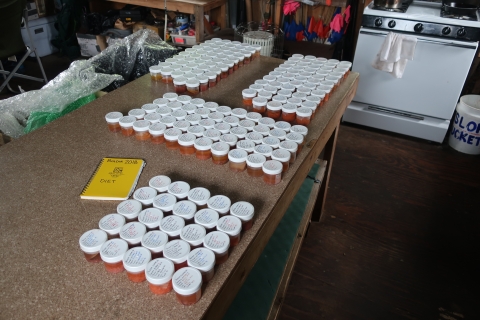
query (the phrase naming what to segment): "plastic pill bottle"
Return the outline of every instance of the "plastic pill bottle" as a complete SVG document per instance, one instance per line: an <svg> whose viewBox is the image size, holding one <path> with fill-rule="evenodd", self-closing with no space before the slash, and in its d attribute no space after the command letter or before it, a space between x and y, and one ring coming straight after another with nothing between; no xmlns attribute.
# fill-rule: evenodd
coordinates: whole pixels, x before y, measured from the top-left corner
<svg viewBox="0 0 480 320"><path fill-rule="evenodd" d="M102 246L100 250L100 255L102 260L103 260L106 271L110 273L119 273L124 271L123 261L123 257L125 253L126 253L128 249L128 245L126 241L122 239L113 239L105 242Z"/></svg>
<svg viewBox="0 0 480 320"><path fill-rule="evenodd" d="M109 240L115 238L119 238L119 234L121 229L126 222L125 221L125 217L117 213L112 213L114 214L109 214L103 217L99 222L99 228L107 233L107 237Z"/></svg>
<svg viewBox="0 0 480 320"><path fill-rule="evenodd" d="M171 150L179 149L178 138L182 133L181 129L175 128L170 128L165 131L164 135L166 143L166 147Z"/></svg>
<svg viewBox="0 0 480 320"><path fill-rule="evenodd" d="M192 155L196 152L195 151L194 143L196 139L196 135L189 133L185 133L181 135L180 135L178 139L180 153L183 155Z"/></svg>
<svg viewBox="0 0 480 320"><path fill-rule="evenodd" d="M155 189L159 192L164 192L168 190L168 186L171 182L171 179L167 176L163 175L159 175L154 177L149 180L149 186Z"/></svg>
<svg viewBox="0 0 480 320"><path fill-rule="evenodd" d="M282 149L286 150L290 152L290 158L289 163L292 164L295 162L298 148L298 144L292 141L282 141L280 144L280 149Z"/></svg>
<svg viewBox="0 0 480 320"><path fill-rule="evenodd" d="M257 95L257 91L252 89L244 89L243 91L242 89L243 105L247 107L251 107L253 106L253 102L252 101Z"/></svg>
<svg viewBox="0 0 480 320"><path fill-rule="evenodd" d="M266 160L265 156L261 154L255 153L251 154L247 157L247 172L249 176L254 177L259 177L263 176L263 173L262 168L263 164Z"/></svg>
<svg viewBox="0 0 480 320"><path fill-rule="evenodd" d="M150 113L145 116L144 120L146 120L150 122L150 124L160 123L159 122L162 116L158 113L154 112L155 113Z"/></svg>
<svg viewBox="0 0 480 320"><path fill-rule="evenodd" d="M242 221L242 231L246 231L252 228L253 224L254 208L252 204L248 202L244 201L240 201L233 204L230 209L230 214L238 218Z"/></svg>
<svg viewBox="0 0 480 320"><path fill-rule="evenodd" d="M261 154L265 157L267 161L271 159L271 156L273 149L271 146L263 144L259 144L261 145L257 145L254 149L254 153Z"/></svg>
<svg viewBox="0 0 480 320"><path fill-rule="evenodd" d="M150 135L149 130L150 122L146 120L138 120L140 121L135 121L133 124L133 128L135 132L135 136L136 140L141 141L145 141L150 139Z"/></svg>
<svg viewBox="0 0 480 320"><path fill-rule="evenodd" d="M158 195L154 198L153 205L155 208L159 209L163 212L164 216L167 216L172 214L173 207L176 202L177 202L177 198L173 195L168 193L164 193Z"/></svg>
<svg viewBox="0 0 480 320"><path fill-rule="evenodd" d="M168 187L167 192L175 196L178 200L181 200L186 199L190 190L190 186L187 182L181 181L176 181L171 183Z"/></svg>
<svg viewBox="0 0 480 320"><path fill-rule="evenodd" d="M144 117L146 113L145 110L137 108L135 109L131 109L128 113L129 116L132 116L136 118L136 120L143 120Z"/></svg>
<svg viewBox="0 0 480 320"><path fill-rule="evenodd" d="M271 118L267 117L262 117L258 122L259 125L263 125L267 126L271 129L273 129L275 124L275 120Z"/></svg>
<svg viewBox="0 0 480 320"><path fill-rule="evenodd" d="M209 249L214 252L216 261L216 265L222 264L227 261L229 254L230 240L229 236L225 233L218 231L212 231L205 236L204 241L204 247Z"/></svg>
<svg viewBox="0 0 480 320"><path fill-rule="evenodd" d="M276 160L282 163L283 168L282 170L282 174L284 174L289 168L289 166L291 155L289 151L284 149L277 149L272 152L272 160Z"/></svg>
<svg viewBox="0 0 480 320"><path fill-rule="evenodd" d="M137 247L128 250L125 254L123 260L124 267L127 272L128 279L133 282L138 283L142 282L146 280L145 271L147 265L151 260L151 252L147 249L143 247Z"/></svg>
<svg viewBox="0 0 480 320"><path fill-rule="evenodd" d="M312 114L312 109L304 107L301 107L296 110L296 123L301 125L305 125L305 126L309 125L311 120Z"/></svg>
<svg viewBox="0 0 480 320"><path fill-rule="evenodd" d="M278 149L280 144L280 140L277 138L272 136L268 136L268 137L263 138L263 144L270 146L273 150Z"/></svg>
<svg viewBox="0 0 480 320"><path fill-rule="evenodd" d="M230 170L234 171L235 172L241 172L245 170L246 168L246 162L248 154L247 151L240 149L233 149L228 153L229 165Z"/></svg>
<svg viewBox="0 0 480 320"><path fill-rule="evenodd" d="M163 218L160 223L160 230L166 233L169 237L169 239L179 239L181 230L185 225L185 220L179 216L171 215Z"/></svg>
<svg viewBox="0 0 480 320"><path fill-rule="evenodd" d="M121 128L121 133L125 136L130 136L134 135L134 132L133 125L136 120L137 119L133 116L125 116L119 119L119 124Z"/></svg>
<svg viewBox="0 0 480 320"><path fill-rule="evenodd" d="M246 119L249 120L253 121L256 124L258 124L258 122L262 117L262 115L260 113L256 112L248 112L246 115Z"/></svg>
<svg viewBox="0 0 480 320"><path fill-rule="evenodd" d="M165 246L168 241L168 235L161 231L157 230L153 230L146 233L142 238L141 245L151 251L152 259L160 258L163 257L163 251Z"/></svg>
<svg viewBox="0 0 480 320"><path fill-rule="evenodd" d="M133 197L135 200L139 201L145 206L151 206L153 202L153 199L157 196L157 192L156 189L149 187L143 187L139 188L134 192Z"/></svg>
<svg viewBox="0 0 480 320"><path fill-rule="evenodd" d="M290 128L293 126L291 124L285 121L277 121L274 126L274 129L280 129L284 131L286 133L290 132Z"/></svg>
<svg viewBox="0 0 480 320"><path fill-rule="evenodd" d="M202 209L198 211L197 212L194 217L194 219L195 223L201 225L205 228L207 233L208 233L215 230L219 216L218 212L212 209Z"/></svg>
<svg viewBox="0 0 480 320"><path fill-rule="evenodd" d="M138 200L134 200L130 199L129 200L125 200L121 202L117 206L117 213L118 213L125 217L127 223L128 222L136 221L138 216L142 209L142 204Z"/></svg>
<svg viewBox="0 0 480 320"><path fill-rule="evenodd" d="M96 263L102 261L100 254L101 247L107 240L107 234L105 231L98 229L93 229L86 232L80 237L79 241L80 247L83 252L85 257L88 262Z"/></svg>
<svg viewBox="0 0 480 320"><path fill-rule="evenodd" d="M154 123L149 126L149 131L151 138L151 142L155 144L160 144L165 142L164 133L166 129L165 125L161 123Z"/></svg>
<svg viewBox="0 0 480 320"><path fill-rule="evenodd" d="M242 108L233 108L231 112L232 116L234 116L240 119L240 120L245 119L247 112L248 111Z"/></svg>
<svg viewBox="0 0 480 320"><path fill-rule="evenodd" d="M208 84L209 88L215 87L217 83L217 74L213 72L206 72L205 75L206 76L208 77Z"/></svg>
<svg viewBox="0 0 480 320"><path fill-rule="evenodd" d="M228 161L228 153L230 150L230 148L228 144L224 142L216 142L211 145L212 161L214 164L221 165L226 164Z"/></svg>
<svg viewBox="0 0 480 320"><path fill-rule="evenodd" d="M150 231L154 230L158 230L160 223L160 222L163 218L163 213L160 209L154 208L148 208L146 209L141 211L138 217L138 221L146 226L147 230Z"/></svg>
<svg viewBox="0 0 480 320"><path fill-rule="evenodd" d="M192 125L187 129L187 133L189 133L193 134L197 138L203 137L203 134L205 130L206 129L199 125ZM197 115L190 115L193 116L199 116ZM193 123L191 122L190 122L191 124ZM195 145L194 146L195 148Z"/></svg>
<svg viewBox="0 0 480 320"><path fill-rule="evenodd" d="M192 305L199 301L202 295L202 276L199 270L191 267L186 267L182 269L175 272L172 280L173 288L176 294L177 301L186 306Z"/></svg>
<svg viewBox="0 0 480 320"><path fill-rule="evenodd" d="M220 215L224 215L227 214L230 208L231 204L231 200L227 197L223 195L218 195L211 197L207 202L207 204L208 208L217 211Z"/></svg>
<svg viewBox="0 0 480 320"><path fill-rule="evenodd" d="M150 291L155 294L160 295L166 294L172 291L172 279L174 272L174 266L173 262L167 259L163 258L159 258L153 260L148 263L145 270L146 278L149 284Z"/></svg>
<svg viewBox="0 0 480 320"><path fill-rule="evenodd" d="M251 132L252 131L254 126L256 125L254 121L245 119L246 120L242 120L239 122L239 126L244 128L249 132Z"/></svg>
<svg viewBox="0 0 480 320"><path fill-rule="evenodd" d="M119 132L121 131L121 127L119 121L123 116L123 114L119 112L110 112L106 114L105 117L109 131L112 132Z"/></svg>
<svg viewBox="0 0 480 320"><path fill-rule="evenodd" d="M283 129L279 129L278 128L270 130L269 135L270 137L274 137L280 140L280 141L284 141L286 139L286 135L287 133Z"/></svg>
<svg viewBox="0 0 480 320"><path fill-rule="evenodd" d="M149 70L152 82L153 81L161 81L162 79L161 70L161 66L155 65L150 67L149 66Z"/></svg>
<svg viewBox="0 0 480 320"><path fill-rule="evenodd" d="M246 137L246 141L247 140L254 142L256 144L261 144L264 137L265 136L261 133L257 132L249 132L251 133L247 133ZM267 130L266 133L268 136L268 132ZM268 126L267 129L268 130Z"/></svg>
<svg viewBox="0 0 480 320"><path fill-rule="evenodd" d="M267 109L266 116L271 118L275 120L279 120L281 116L282 110L282 103L278 101L269 101L267 104Z"/></svg>
<svg viewBox="0 0 480 320"><path fill-rule="evenodd" d="M141 240L143 236L146 232L146 226L143 224L139 222L129 222L123 226L120 232L120 237L128 243L129 248L131 248L136 247L141 245Z"/></svg>
<svg viewBox="0 0 480 320"><path fill-rule="evenodd" d="M249 140L240 140L242 141L238 141L235 148L247 151L247 154L252 154L254 150L255 144L253 141Z"/></svg>
<svg viewBox="0 0 480 320"><path fill-rule="evenodd" d="M174 263L174 267L175 271L176 271L182 268L187 267L187 259L190 252L190 246L185 240L176 239L169 242L165 245L164 252L164 257L170 260Z"/></svg>
<svg viewBox="0 0 480 320"><path fill-rule="evenodd" d="M171 74L173 70L173 69L169 67L165 67L161 69L161 77L162 77L161 81L164 83L171 83L173 82L173 78L172 78Z"/></svg>
<svg viewBox="0 0 480 320"><path fill-rule="evenodd" d="M266 98L262 97L256 97L252 99L252 110L253 112L257 112L263 115L266 111L267 107L267 103L268 101Z"/></svg>
<svg viewBox="0 0 480 320"><path fill-rule="evenodd" d="M200 82L198 79L194 78L192 79L188 79L186 82L186 86L188 94L192 96L197 95L200 91Z"/></svg>
<svg viewBox="0 0 480 320"><path fill-rule="evenodd" d="M201 75L199 75L196 77L199 82L199 91L202 92L208 90L209 86L209 77L203 74Z"/></svg>
<svg viewBox="0 0 480 320"><path fill-rule="evenodd" d="M298 133L294 132L291 132L286 135L286 141L292 141L298 144L297 157L299 153L300 153L303 147L304 143L304 136Z"/></svg>
<svg viewBox="0 0 480 320"><path fill-rule="evenodd" d="M221 123L217 123L214 125L214 129L218 130L222 134L226 134L230 132L231 127L228 123L222 122Z"/></svg>
<svg viewBox="0 0 480 320"><path fill-rule="evenodd" d="M187 260L188 266L199 270L202 275L202 279L203 283L207 283L214 277L215 255L212 250L205 248L201 247L193 250L189 253Z"/></svg>
<svg viewBox="0 0 480 320"><path fill-rule="evenodd" d="M186 225L193 223L193 221L194 215L197 210L196 204L194 202L187 200L181 200L175 204L172 211L174 215L178 216L184 219Z"/></svg>
<svg viewBox="0 0 480 320"><path fill-rule="evenodd" d="M188 242L192 250L201 247L203 243L203 240L206 235L206 229L202 226L198 224L190 224L181 229L180 238L185 241Z"/></svg>
<svg viewBox="0 0 480 320"><path fill-rule="evenodd" d="M207 208L207 202L211 195L209 190L205 188L201 187L197 187L190 190L188 194L188 200L193 202L197 206L197 210Z"/></svg>
<svg viewBox="0 0 480 320"><path fill-rule="evenodd" d="M186 84L187 79L186 78L182 76L183 77L178 77L172 80L175 88L175 92L178 94L183 94L187 91Z"/></svg>
<svg viewBox="0 0 480 320"><path fill-rule="evenodd" d="M201 137L203 138L197 138L194 142L195 154L197 159L201 160L205 160L210 159L212 155L211 151L211 147L213 143L212 139L205 137Z"/></svg>
<svg viewBox="0 0 480 320"><path fill-rule="evenodd" d="M269 160L264 163L262 167L263 173L263 179L265 183L271 185L275 185L281 182L281 176L283 168L282 164L278 161L274 160Z"/></svg>
<svg viewBox="0 0 480 320"><path fill-rule="evenodd" d="M242 228L242 224L241 220L237 217L231 215L227 215L220 218L217 223L217 230L225 233L229 236L230 240L230 246L233 247L239 244L241 235Z"/></svg>
<svg viewBox="0 0 480 320"><path fill-rule="evenodd" d="M245 139L245 137L248 131L245 128L237 126L238 127L232 127L229 132L237 137L237 144L239 140L241 140Z"/></svg>
<svg viewBox="0 0 480 320"><path fill-rule="evenodd" d="M236 135L229 133L227 133L220 136L220 142L223 142L228 144L230 148L230 149L234 149L238 141L238 137Z"/></svg>

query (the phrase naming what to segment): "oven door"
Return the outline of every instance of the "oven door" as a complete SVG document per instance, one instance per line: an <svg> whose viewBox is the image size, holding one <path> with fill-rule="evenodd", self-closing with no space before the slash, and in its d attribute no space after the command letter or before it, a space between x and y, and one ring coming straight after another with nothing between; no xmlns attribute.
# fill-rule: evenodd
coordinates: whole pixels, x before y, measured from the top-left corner
<svg viewBox="0 0 480 320"><path fill-rule="evenodd" d="M417 37L418 41L416 47L413 61L408 61L403 77L399 79L395 78L390 74L373 68L372 64L384 41L389 32L366 28L361 28L359 35L352 71L360 73L359 85L354 101L379 107L397 110L404 113L409 113L442 119L450 120L456 105L479 43L420 36Z"/></svg>

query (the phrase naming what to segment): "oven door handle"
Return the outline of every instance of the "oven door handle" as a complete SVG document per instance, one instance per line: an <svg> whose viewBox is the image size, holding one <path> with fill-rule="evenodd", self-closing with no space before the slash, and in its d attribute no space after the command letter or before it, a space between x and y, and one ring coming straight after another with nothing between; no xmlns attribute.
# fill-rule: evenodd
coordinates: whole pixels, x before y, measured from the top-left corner
<svg viewBox="0 0 480 320"><path fill-rule="evenodd" d="M477 49L477 46L474 44L470 45L466 44L460 44L449 42L445 42L420 38L416 38L418 42L422 42L447 46L448 46L471 49ZM381 33L371 32L362 30L361 29L360 34L363 34L377 36L383 37L387 35L383 33Z"/></svg>

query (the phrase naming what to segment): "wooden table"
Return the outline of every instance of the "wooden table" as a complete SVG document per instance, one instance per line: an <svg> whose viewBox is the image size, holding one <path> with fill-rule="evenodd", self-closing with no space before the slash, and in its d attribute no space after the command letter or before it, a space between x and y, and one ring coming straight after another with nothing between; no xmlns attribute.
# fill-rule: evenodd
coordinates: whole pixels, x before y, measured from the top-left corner
<svg viewBox="0 0 480 320"><path fill-rule="evenodd" d="M225 166L214 165L211 161L200 161L148 142L144 143L108 132L104 118L105 113L116 110L123 112L150 102L173 88L162 83L153 83L147 75L27 135L0 148L0 213L1 217L0 266L2 277L0 284L0 309L4 318L105 318L159 318L176 319L221 318L251 269L313 164L324 148L328 165L317 205L318 214L313 217L317 220L325 198L338 128L342 114L354 96L359 74L351 74L333 95L328 103L318 111L310 127L305 147L280 184L273 186L264 185L262 179L253 179L245 173L235 174ZM217 268L214 278L206 287L201 300L190 308L177 304L173 292L161 297L151 294L146 283L136 284L129 281L124 273L115 275L106 273L102 264L91 264L85 261L77 241L82 233L97 226L101 217L114 211L119 201L103 201L81 200L79 194L101 158L106 156L143 158L148 162L137 185L145 187L152 176L164 174L175 180L185 180L193 187L204 186L214 194L225 194L235 201L243 200L251 202L256 208L254 227L244 234L239 246L235 247L226 263ZM279 65L283 60L261 57L222 81L214 88L199 95L206 100L233 107L241 106L241 90Z"/></svg>
<svg viewBox="0 0 480 320"><path fill-rule="evenodd" d="M209 13L211 20L216 21L223 30L227 27L227 23L226 0L167 0L167 9L168 11L185 13L195 15L196 44L203 42L204 38L205 30L204 18L205 14ZM108 3L129 4L164 10L165 8L165 2L162 0L90 0L91 9L94 10L106 2ZM211 14L212 10L218 11L213 18Z"/></svg>

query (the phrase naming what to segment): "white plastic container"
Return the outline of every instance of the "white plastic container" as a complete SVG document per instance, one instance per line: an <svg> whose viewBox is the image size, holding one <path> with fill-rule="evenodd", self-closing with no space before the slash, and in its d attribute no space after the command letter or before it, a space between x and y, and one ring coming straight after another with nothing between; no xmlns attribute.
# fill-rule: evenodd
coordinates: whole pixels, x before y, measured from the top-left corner
<svg viewBox="0 0 480 320"><path fill-rule="evenodd" d="M117 213L113 213L115 214L110 214L103 217L99 222L99 228L107 233L107 235L109 239L114 238L118 238L121 229L125 223L125 217Z"/></svg>
<svg viewBox="0 0 480 320"><path fill-rule="evenodd" d="M186 241L177 239L169 242L165 245L164 252L164 257L170 260L174 263L175 270L178 270L182 268L187 267L187 258L190 251L190 245Z"/></svg>
<svg viewBox="0 0 480 320"><path fill-rule="evenodd" d="M198 209L202 209L207 208L207 202L211 195L210 191L207 189L202 187L198 187L190 190L188 194L188 200L189 200L196 204L197 208Z"/></svg>
<svg viewBox="0 0 480 320"><path fill-rule="evenodd" d="M157 194L157 190L151 187L141 187L134 192L133 197L135 200L140 201L144 206L148 206L153 204L153 200Z"/></svg>
<svg viewBox="0 0 480 320"><path fill-rule="evenodd" d="M128 249L128 244L125 240L121 239L112 239L105 242L102 246L100 250L100 255L105 267L107 272L114 273L119 273L124 271L123 260L124 255Z"/></svg>
<svg viewBox="0 0 480 320"><path fill-rule="evenodd" d="M211 250L215 253L216 265L219 265L227 261L229 254L230 240L229 236L225 233L218 231L213 231L208 233L205 238L203 243L205 247Z"/></svg>
<svg viewBox="0 0 480 320"><path fill-rule="evenodd" d="M129 199L129 200L122 201L117 207L117 213L118 213L124 216L126 220L126 222L130 222L136 220L138 216L142 209L142 204L140 201L136 200Z"/></svg>
<svg viewBox="0 0 480 320"><path fill-rule="evenodd" d="M204 226L207 231L208 232L213 231L216 227L217 223L219 219L219 214L217 211L210 209L201 209L195 214L194 219L195 223Z"/></svg>
<svg viewBox="0 0 480 320"><path fill-rule="evenodd" d="M173 207L177 201L177 199L174 195L167 193L163 193L165 194L160 194L155 197L153 203L153 207L154 207L161 210L165 214L163 215L168 215L172 214Z"/></svg>
<svg viewBox="0 0 480 320"><path fill-rule="evenodd" d="M157 230L153 230L155 231L150 231L145 234L142 238L141 242L142 246L150 250L152 254L152 259L160 258L163 257L163 250L165 246L168 241L168 235L164 232Z"/></svg>
<svg viewBox="0 0 480 320"><path fill-rule="evenodd" d="M170 239L179 239L181 230L185 225L185 221L183 218L176 216L172 215L163 218L160 223L160 230L164 232L168 235Z"/></svg>
<svg viewBox="0 0 480 320"><path fill-rule="evenodd" d="M107 234L105 231L98 229L94 229L86 232L81 236L79 240L79 244L81 249L84 253L85 257L88 262L101 262L100 250L102 246L107 240Z"/></svg>
<svg viewBox="0 0 480 320"><path fill-rule="evenodd" d="M250 230L253 225L254 207L251 203L244 201L240 201L233 204L230 209L230 214L238 218L242 221L242 230L245 231Z"/></svg>
<svg viewBox="0 0 480 320"><path fill-rule="evenodd" d="M237 217L230 215L226 215L219 219L217 223L217 230L226 233L230 238L230 246L233 247L239 244L242 228L242 221Z"/></svg>
<svg viewBox="0 0 480 320"><path fill-rule="evenodd" d="M197 209L196 205L194 202L187 200L181 200L175 204L172 211L174 215L178 216L184 219L186 224L193 223L194 214L196 213Z"/></svg>
<svg viewBox="0 0 480 320"><path fill-rule="evenodd" d="M167 191L171 194L175 196L178 200L186 199L190 190L190 185L187 183L183 181L177 181L170 184Z"/></svg>
<svg viewBox="0 0 480 320"><path fill-rule="evenodd" d="M168 176L160 175L158 176L156 176L150 179L149 184L149 186L155 189L159 192L164 192L168 190L168 186L171 184L171 180Z"/></svg>
<svg viewBox="0 0 480 320"><path fill-rule="evenodd" d="M449 145L454 149L460 152L468 154L476 155L480 154L480 95L465 95L460 98L460 101L457 105L452 128L449 137Z"/></svg>
<svg viewBox="0 0 480 320"><path fill-rule="evenodd" d="M158 229L160 222L163 218L163 213L160 209L154 208L148 208L146 209L141 211L138 217L138 221L142 223L146 226L148 230Z"/></svg>
<svg viewBox="0 0 480 320"><path fill-rule="evenodd" d="M151 252L147 249L143 247L136 247L131 249L126 252L123 258L123 262L125 270L127 271L127 275L130 281L138 283L146 280L145 271L147 265L151 260Z"/></svg>
<svg viewBox="0 0 480 320"><path fill-rule="evenodd" d="M173 262L167 259L163 258L159 258L151 261L147 264L145 272L147 281L149 282L149 287L152 293L160 295L166 294L172 290L172 279L174 272L174 266Z"/></svg>
<svg viewBox="0 0 480 320"><path fill-rule="evenodd" d="M199 247L203 244L203 240L206 235L206 229L202 225L196 224L190 224L181 229L180 237L181 239L189 243L191 249L194 249Z"/></svg>
<svg viewBox="0 0 480 320"><path fill-rule="evenodd" d="M202 293L201 286L202 288L202 276L200 271L194 268L190 267L185 267L180 270L176 271L172 279L173 288L176 294L177 301L184 305L190 305L194 304L200 300Z"/></svg>
<svg viewBox="0 0 480 320"><path fill-rule="evenodd" d="M223 195L218 195L211 197L207 202L208 208L212 209L216 211L221 215L227 214L230 209L231 204L231 200L227 197Z"/></svg>
<svg viewBox="0 0 480 320"><path fill-rule="evenodd" d="M214 277L215 256L214 252L209 249L201 247L193 250L189 254L187 260L188 266L196 269L200 271L202 275L202 279L203 283L207 283Z"/></svg>
<svg viewBox="0 0 480 320"><path fill-rule="evenodd" d="M122 227L122 228L120 232L120 237L128 243L130 248L141 245L142 236L143 237L147 230L145 225L139 222L131 222L126 224Z"/></svg>

